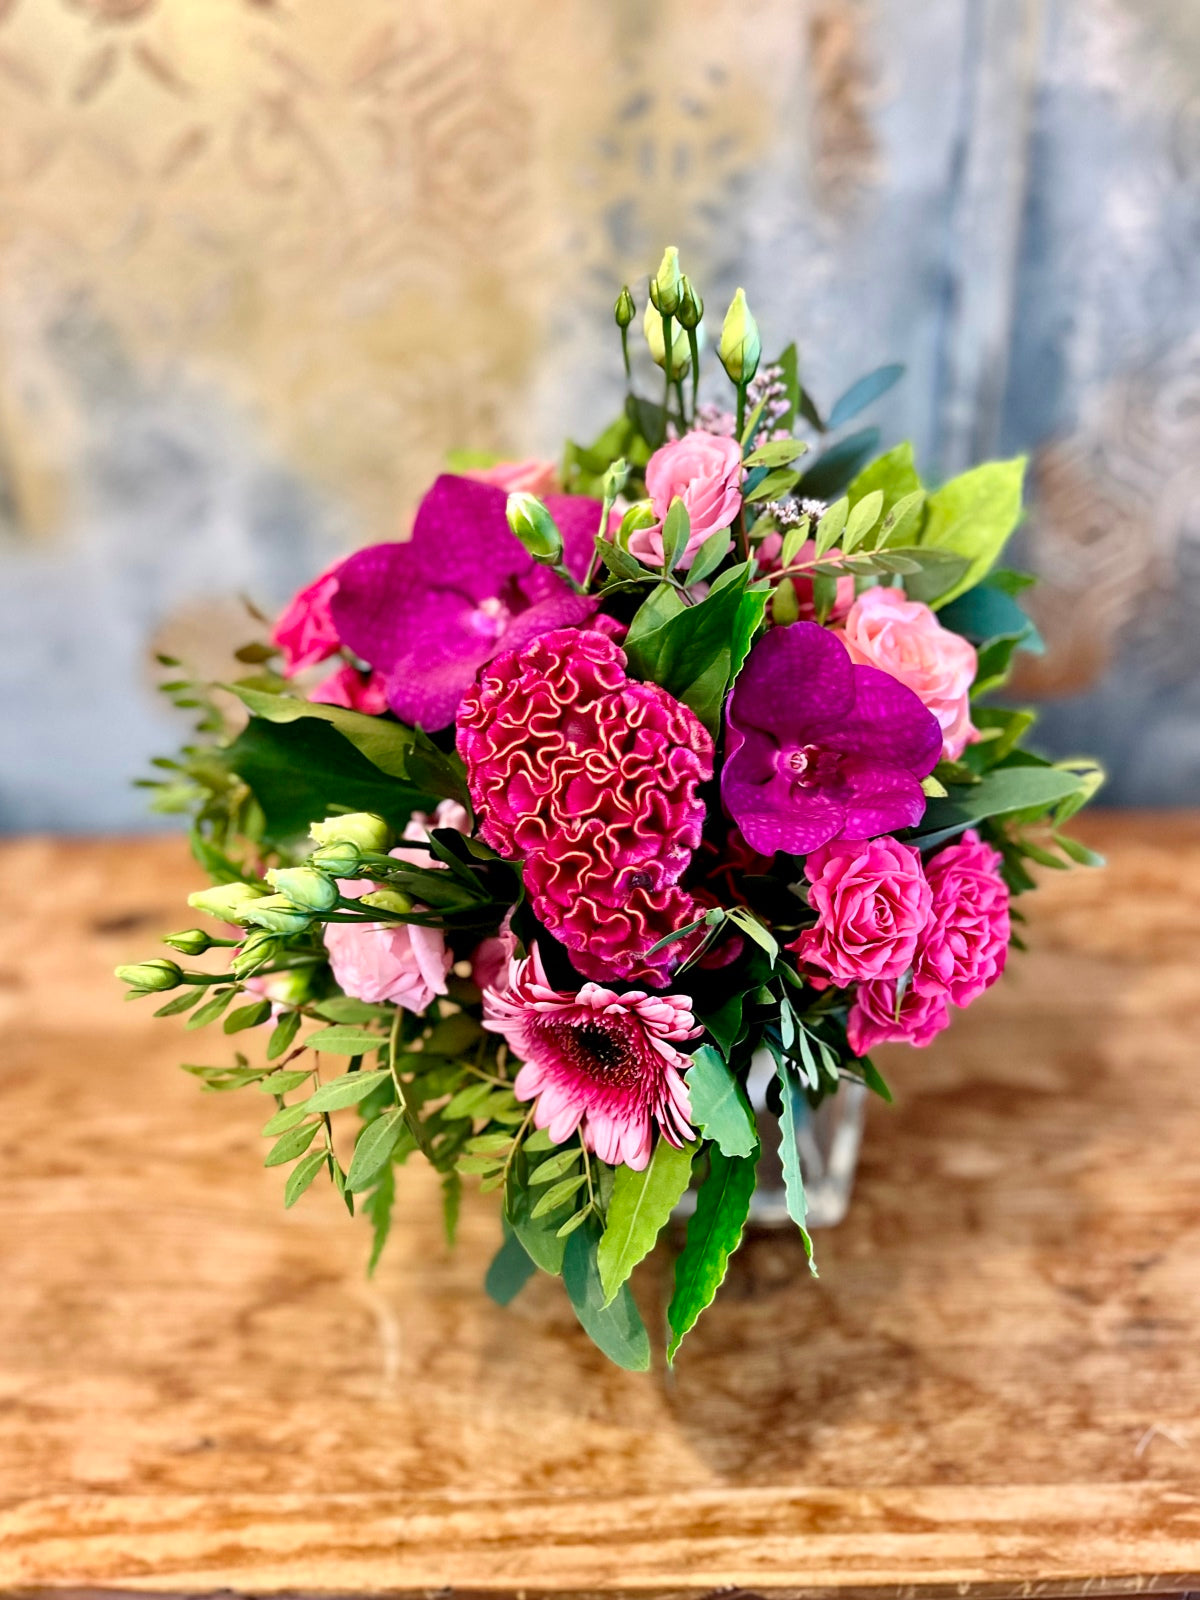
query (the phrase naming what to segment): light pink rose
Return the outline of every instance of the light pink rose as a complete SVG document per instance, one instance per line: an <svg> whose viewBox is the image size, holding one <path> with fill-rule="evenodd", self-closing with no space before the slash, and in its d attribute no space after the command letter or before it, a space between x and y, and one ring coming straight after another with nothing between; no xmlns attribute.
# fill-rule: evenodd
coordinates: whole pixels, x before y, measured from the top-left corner
<svg viewBox="0 0 1200 1600"><path fill-rule="evenodd" d="M919 1048L928 1045L949 1023L948 1003L944 993L924 993L910 984L902 997L897 1017L896 999L897 983L893 978L859 984L847 1021L847 1037L850 1048L857 1057L865 1055L879 1044L890 1042L906 1043Z"/></svg>
<svg viewBox="0 0 1200 1600"><path fill-rule="evenodd" d="M896 979L912 965L918 941L929 915L932 898L918 851L887 836L868 841L838 841L808 853L804 867L811 884L809 903L818 914L817 927L804 930L789 947L802 961L817 966L841 987L861 980Z"/></svg>
<svg viewBox="0 0 1200 1600"><path fill-rule="evenodd" d="M450 828L464 834L471 831L471 818L466 808L457 802L448 799L439 802L432 817L422 812L415 812L405 827L402 837L411 842L427 842L433 828L445 829ZM443 866L428 850L410 849L399 846L388 852L395 858L420 867Z"/></svg>
<svg viewBox="0 0 1200 1600"><path fill-rule="evenodd" d="M407 923L365 924L347 922L326 924L323 938L335 980L346 995L370 1003L390 1002L418 1014L425 1011L435 996L447 993L446 976L453 961L441 930ZM342 895L356 899L378 887L368 880L338 880Z"/></svg>
<svg viewBox="0 0 1200 1600"><path fill-rule="evenodd" d="M346 662L310 691L308 697L311 702L339 706L370 715L379 715L387 711L386 679L383 674L374 671L364 674Z"/></svg>
<svg viewBox="0 0 1200 1600"><path fill-rule="evenodd" d="M493 485L510 493L520 491L542 497L558 490L558 471L554 462L528 458L520 461L502 461L488 467L473 469L464 474L476 480Z"/></svg>
<svg viewBox="0 0 1200 1600"><path fill-rule="evenodd" d="M1004 970L1011 931L1009 892L1000 873L1002 856L970 829L957 843L946 846L930 859L926 871L932 894L931 913L917 952L913 984L925 993L945 992L956 1006L966 1006L994 982Z"/></svg>
<svg viewBox="0 0 1200 1600"><path fill-rule="evenodd" d="M662 526L674 498L681 498L687 508L691 526L685 550L677 565L689 569L697 550L713 533L733 525L741 506L741 451L738 441L696 430L664 445L651 456L645 471L646 490L658 520L649 527L635 531L629 538L629 552L647 566L661 567L664 557Z"/></svg>
<svg viewBox="0 0 1200 1600"><path fill-rule="evenodd" d="M901 590L875 586L861 594L847 615L841 636L855 663L877 667L912 689L936 718L943 731L943 757L955 761L977 736L970 719L969 692L976 673L977 657L974 647L959 635L941 625L931 608L920 602L908 600Z"/></svg>
<svg viewBox="0 0 1200 1600"><path fill-rule="evenodd" d="M279 617L272 632L273 642L279 646L283 654L282 670L285 676L292 676L329 658L340 649L340 639L333 624L330 608L338 583L339 562L297 593Z"/></svg>

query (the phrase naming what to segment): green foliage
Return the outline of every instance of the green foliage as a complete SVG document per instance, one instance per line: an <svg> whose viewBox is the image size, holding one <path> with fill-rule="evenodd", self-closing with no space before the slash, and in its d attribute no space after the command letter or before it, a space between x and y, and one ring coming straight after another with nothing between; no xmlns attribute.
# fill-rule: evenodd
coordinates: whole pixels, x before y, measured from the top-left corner
<svg viewBox="0 0 1200 1600"><path fill-rule="evenodd" d="M1044 644L1034 624L1010 592L988 580L961 594L942 608L940 618L943 625L960 634L978 646L983 647L997 640L1011 640L1018 647L1036 654L1044 653Z"/></svg>
<svg viewBox="0 0 1200 1600"><path fill-rule="evenodd" d="M882 492L885 513L891 510L898 502L921 490L922 486L914 464L912 443L905 441L874 460L854 477L847 490L848 498L852 506L876 491Z"/></svg>
<svg viewBox="0 0 1200 1600"><path fill-rule="evenodd" d="M606 1296L599 1271L597 1230L592 1226L583 1226L574 1231L565 1243L562 1274L570 1302L583 1329L602 1352L617 1365L632 1371L648 1371L651 1355L648 1335L627 1284L622 1286L611 1300Z"/></svg>
<svg viewBox="0 0 1200 1600"><path fill-rule="evenodd" d="M758 1138L753 1112L740 1082L731 1071L717 1049L708 1045L702 1045L694 1051L687 1081L693 1121L705 1139L712 1140L725 1156L748 1157L757 1146Z"/></svg>
<svg viewBox="0 0 1200 1600"><path fill-rule="evenodd" d="M378 1175L389 1161L405 1127L404 1113L399 1107L366 1124L358 1138L347 1178L347 1186L351 1192L359 1192L371 1186Z"/></svg>
<svg viewBox="0 0 1200 1600"><path fill-rule="evenodd" d="M877 449L880 436L879 428L872 427L848 436L826 450L800 478L796 491L803 497L819 499L827 501L843 493Z"/></svg>
<svg viewBox="0 0 1200 1600"><path fill-rule="evenodd" d="M925 849L946 841L986 818L1026 813L1036 817L1077 794L1082 786L1079 775L1059 766L1023 765L995 767L972 786L952 786L946 799L931 800L912 842Z"/></svg>
<svg viewBox="0 0 1200 1600"><path fill-rule="evenodd" d="M674 1291L667 1313L670 1335L667 1350L668 1361L672 1364L683 1339L712 1300L725 1277L729 1259L740 1244L756 1182L757 1147L749 1157L726 1156L715 1145L709 1147L709 1171L698 1191L696 1209L688 1223L685 1244L675 1264Z"/></svg>
<svg viewBox="0 0 1200 1600"><path fill-rule="evenodd" d="M508 1306L537 1270L535 1263L526 1252L515 1233L506 1228L504 1240L489 1266L484 1281L485 1291L496 1304L502 1307Z"/></svg>
<svg viewBox="0 0 1200 1600"><path fill-rule="evenodd" d="M390 1161L383 1167L376 1184L368 1193L363 1203L363 1209L372 1226L372 1246L367 1267L368 1278L374 1274L389 1235L395 1194L395 1169Z"/></svg>
<svg viewBox="0 0 1200 1600"><path fill-rule="evenodd" d="M306 1155L293 1169L286 1180L284 1192L284 1208L291 1208L312 1183L321 1169L332 1160L327 1149L322 1148Z"/></svg>
<svg viewBox="0 0 1200 1600"><path fill-rule="evenodd" d="M781 1062L776 1070L781 1093L780 1136L780 1158L784 1176L786 1202L789 1215L800 1231L810 1269L815 1277L816 1271L811 1237L807 1229L807 1205L797 1143L798 1124L806 1118L806 1104L802 1092L788 1069Z"/></svg>
<svg viewBox="0 0 1200 1600"><path fill-rule="evenodd" d="M929 496L921 542L924 546L946 550L965 557L969 565L957 583L930 604L945 605L980 582L992 567L1022 515L1022 490L1026 460L1023 456L1009 460L986 462L947 482Z"/></svg>
<svg viewBox="0 0 1200 1600"><path fill-rule="evenodd" d="M688 1185L695 1148L692 1144L679 1150L660 1136L645 1169L639 1172L623 1164L616 1171L605 1230L598 1246L598 1266L606 1303L611 1302L638 1262L648 1254Z"/></svg>
<svg viewBox="0 0 1200 1600"><path fill-rule="evenodd" d="M890 390L904 376L905 368L903 364L886 364L863 376L841 395L830 410L826 425L830 431L834 431L855 417Z"/></svg>

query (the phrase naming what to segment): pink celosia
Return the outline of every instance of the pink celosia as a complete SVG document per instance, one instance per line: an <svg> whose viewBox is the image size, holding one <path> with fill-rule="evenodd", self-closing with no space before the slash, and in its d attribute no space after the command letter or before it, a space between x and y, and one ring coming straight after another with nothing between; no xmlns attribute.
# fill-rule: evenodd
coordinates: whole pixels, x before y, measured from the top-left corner
<svg viewBox="0 0 1200 1600"><path fill-rule="evenodd" d="M410 923L380 923L336 922L325 925L324 940L334 978L345 995L373 1004L389 1001L416 1014L426 1011L435 997L447 993L446 976L453 961L441 930ZM341 894L355 899L379 887L368 880L339 880Z"/></svg>
<svg viewBox="0 0 1200 1600"><path fill-rule="evenodd" d="M933 610L923 603L909 600L900 589L873 587L861 594L846 615L842 638L854 662L881 669L911 689L936 718L943 732L943 758L957 761L966 745L978 737L970 719L970 690L976 674L977 654L972 644L941 624Z"/></svg>
<svg viewBox="0 0 1200 1600"><path fill-rule="evenodd" d="M928 919L932 895L916 850L887 836L870 841L842 841L821 847L807 856L804 869L811 883L809 903L818 914L817 926L806 930L789 946L804 963L815 965L839 985L901 976L912 964L919 937Z"/></svg>
<svg viewBox="0 0 1200 1600"><path fill-rule="evenodd" d="M858 986L847 1020L847 1036L850 1048L856 1056L863 1056L881 1043L899 1042L923 1048L949 1024L948 1002L944 992L927 992L919 990L910 983L896 1008L897 980L888 978L863 983Z"/></svg>
<svg viewBox="0 0 1200 1600"><path fill-rule="evenodd" d="M942 849L930 859L925 869L932 893L931 913L918 948L913 985L924 992L946 992L956 1006L966 1006L995 981L1004 969L1011 930L1009 892L1000 873L1002 856L971 830L958 842Z"/></svg>
<svg viewBox="0 0 1200 1600"><path fill-rule="evenodd" d="M285 676L292 676L329 658L339 650L340 640L329 609L338 587L339 562L297 593L279 617L272 631L272 638L282 651L282 670Z"/></svg>
<svg viewBox="0 0 1200 1600"><path fill-rule="evenodd" d="M346 662L308 693L311 702L343 707L370 715L381 715L388 710L386 679L378 672L363 673Z"/></svg>
<svg viewBox="0 0 1200 1600"><path fill-rule="evenodd" d="M741 450L738 441L695 430L664 445L652 455L645 469L645 484L657 521L647 528L636 530L627 541L630 553L648 566L661 566L664 557L663 524L674 498L681 498L689 514L689 537L677 566L688 569L699 547L716 531L731 527L741 507Z"/></svg>
<svg viewBox="0 0 1200 1600"><path fill-rule="evenodd" d="M535 945L528 960L512 962L508 987L502 994L491 988L484 993L484 1028L503 1035L522 1063L513 1088L518 1100L536 1099L534 1123L547 1131L553 1143L563 1143L578 1129L582 1143L603 1161L643 1170L649 1161L655 1128L676 1148L694 1138L688 1093L681 1075L692 1063L675 1045L698 1035L688 995L620 994L591 982L574 994L551 988Z"/></svg>
<svg viewBox="0 0 1200 1600"><path fill-rule="evenodd" d="M689 946L682 940L651 956L650 946L695 917L695 902L677 884L700 841L705 811L696 789L712 775L712 739L694 714L658 686L628 680L623 651L595 630L559 630L489 663L459 709L457 736L483 838L504 857L525 861L525 884L534 913L565 946L584 977L638 979L660 987Z"/></svg>

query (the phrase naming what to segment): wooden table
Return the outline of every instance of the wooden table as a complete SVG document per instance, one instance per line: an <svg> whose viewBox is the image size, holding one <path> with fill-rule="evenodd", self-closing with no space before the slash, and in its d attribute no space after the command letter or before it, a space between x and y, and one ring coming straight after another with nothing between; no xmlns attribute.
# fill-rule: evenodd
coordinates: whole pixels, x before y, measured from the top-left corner
<svg viewBox="0 0 1200 1600"><path fill-rule="evenodd" d="M1053 876L1036 901L1028 956L933 1049L891 1059L897 1107L873 1106L851 1220L818 1240L821 1282L809 1281L795 1237L771 1233L744 1246L722 1297L693 1334L674 1377L609 1368L581 1336L557 1284L538 1282L505 1313L483 1298L479 1278L498 1237L492 1200L469 1197L457 1255L441 1244L434 1190L421 1171L403 1174L391 1252L373 1283L364 1278L367 1234L324 1192L283 1213L280 1173L263 1170L257 1095L203 1096L175 1062L219 1060L231 1041L151 1019L149 1004L123 1005L108 974L115 962L153 953L158 932L187 924L180 906L196 875L179 841L11 842L0 851L0 1249L0 1587L263 1592L697 1595L739 1585L757 1594L1181 1592L1200 1583L1200 817L1107 817L1081 830L1111 857L1108 873ZM667 1265L656 1257L637 1284L649 1322L659 1327Z"/></svg>

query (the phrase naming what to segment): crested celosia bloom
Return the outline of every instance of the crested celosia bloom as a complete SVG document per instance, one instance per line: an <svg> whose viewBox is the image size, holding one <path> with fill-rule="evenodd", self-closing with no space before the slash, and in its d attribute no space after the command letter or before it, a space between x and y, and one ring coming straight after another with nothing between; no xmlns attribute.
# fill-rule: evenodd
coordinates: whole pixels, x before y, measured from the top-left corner
<svg viewBox="0 0 1200 1600"><path fill-rule="evenodd" d="M689 536L677 566L688 569L701 545L716 531L731 527L741 508L742 455L737 441L696 430L666 444L653 453L645 469L645 484L657 521L649 527L635 530L628 539L629 552L648 566L661 566L664 558L663 524L674 498L681 499L689 514Z"/></svg>
<svg viewBox="0 0 1200 1600"><path fill-rule="evenodd" d="M578 1130L582 1143L604 1161L643 1170L649 1161L655 1131L676 1148L696 1137L690 1125L690 1103L682 1074L692 1063L677 1045L698 1035L688 995L652 995L638 990L622 993L588 982L575 994L550 987L536 945L526 961L513 961L504 993L489 988L484 995L484 1028L503 1035L522 1064L513 1086L517 1100L535 1100L534 1121L558 1145Z"/></svg>
<svg viewBox="0 0 1200 1600"><path fill-rule="evenodd" d="M948 845L930 858L925 870L932 893L931 914L919 945L914 971L914 986L926 992L945 992L956 1006L965 1007L998 978L1004 969L1011 931L1009 891L1000 873L1001 853L982 841L975 830L969 830L958 843Z"/></svg>
<svg viewBox="0 0 1200 1600"><path fill-rule="evenodd" d="M805 964L814 965L841 987L855 982L899 977L912 965L919 938L927 922L932 898L918 851L888 836L870 841L839 841L809 853L804 868L810 881L809 902L818 915L816 927L806 930L789 946Z"/></svg>
<svg viewBox="0 0 1200 1600"><path fill-rule="evenodd" d="M970 719L970 691L977 671L977 651L967 640L940 623L935 612L923 602L910 600L901 589L873 587L861 594L846 614L842 638L854 662L882 669L913 690L937 720L943 732L943 758L957 761L967 744L978 737Z"/></svg>
<svg viewBox="0 0 1200 1600"><path fill-rule="evenodd" d="M912 691L878 669L854 665L834 633L810 621L772 628L752 649L727 706L728 742L721 788L726 809L751 847L767 856L782 850L799 856L837 838L863 839L918 824L927 804L920 782L937 764L943 740L939 724Z"/></svg>
<svg viewBox="0 0 1200 1600"><path fill-rule="evenodd" d="M661 987L688 947L682 940L650 957L650 946L694 918L695 902L677 884L700 841L705 812L697 787L712 776L712 739L695 714L655 684L632 682L625 673L625 655L613 641L592 630L550 633L488 665L458 711L458 742L483 838L503 856L523 861L526 890L536 915L568 949L577 968L585 977L639 979Z"/></svg>
<svg viewBox="0 0 1200 1600"><path fill-rule="evenodd" d="M880 1044L892 1042L905 1043L920 1048L927 1046L937 1034L949 1025L949 1007L945 993L920 991L911 984L904 991L897 1009L897 980L881 979L861 984L857 987L847 1020L847 1039L853 1054L861 1057Z"/></svg>
<svg viewBox="0 0 1200 1600"><path fill-rule="evenodd" d="M409 542L372 545L352 555L339 567L330 613L342 643L386 677L389 706L401 720L431 731L448 726L481 666L541 633L582 623L597 609L597 599L576 593L548 567L538 564L507 526L505 490L467 477L441 475L421 502ZM545 501L563 536L565 566L579 580L587 572L602 505L583 497L549 495Z"/></svg>

